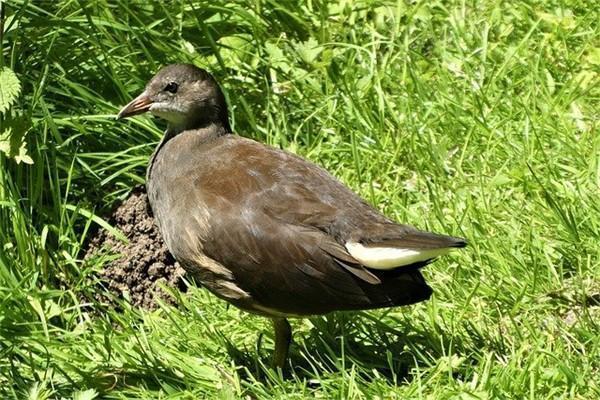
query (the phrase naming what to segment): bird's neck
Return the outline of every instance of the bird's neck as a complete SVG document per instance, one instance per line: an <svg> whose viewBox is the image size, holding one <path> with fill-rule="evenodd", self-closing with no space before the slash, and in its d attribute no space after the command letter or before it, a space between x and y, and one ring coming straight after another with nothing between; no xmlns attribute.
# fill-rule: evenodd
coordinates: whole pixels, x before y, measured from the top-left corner
<svg viewBox="0 0 600 400"><path fill-rule="evenodd" d="M146 173L146 181L149 181L155 159L161 150L167 142L176 136L184 132L189 132L197 136L199 142L205 142L227 134L232 133L228 123L224 126L221 122L212 122L203 126L191 128L187 128L177 125L169 124L162 139L156 147L149 161Z"/></svg>
<svg viewBox="0 0 600 400"><path fill-rule="evenodd" d="M215 137L230 133L232 132L228 122L214 121L208 121L203 123L185 124L175 124L169 123L162 142L165 142L177 135L185 131L193 131L199 135L206 138Z"/></svg>
<svg viewBox="0 0 600 400"><path fill-rule="evenodd" d="M221 94L215 101L199 102L193 110L183 113L175 113L166 118L168 122L167 133L167 137L172 137L182 132L192 130L222 134L231 133L232 131L229 122L228 110L224 99Z"/></svg>

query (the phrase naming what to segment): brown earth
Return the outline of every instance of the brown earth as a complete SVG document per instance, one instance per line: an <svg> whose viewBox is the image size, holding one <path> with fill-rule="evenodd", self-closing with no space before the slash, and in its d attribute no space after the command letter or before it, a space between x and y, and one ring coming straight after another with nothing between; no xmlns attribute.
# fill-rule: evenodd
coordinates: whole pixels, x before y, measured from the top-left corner
<svg viewBox="0 0 600 400"><path fill-rule="evenodd" d="M115 254L120 256L105 262L104 267L100 272L98 277L103 287L115 297L123 299L126 292L131 303L136 306L148 309L155 309L159 298L167 302L173 303L172 298L159 286L161 285L185 291L186 286L183 280L184 270L172 257L162 239L152 216L144 188L138 188L113 212L109 219L109 223L123 233L130 242L126 243L116 238L104 229L100 229L91 240L85 256L86 259L107 254ZM99 301L111 301L107 296L100 296Z"/></svg>

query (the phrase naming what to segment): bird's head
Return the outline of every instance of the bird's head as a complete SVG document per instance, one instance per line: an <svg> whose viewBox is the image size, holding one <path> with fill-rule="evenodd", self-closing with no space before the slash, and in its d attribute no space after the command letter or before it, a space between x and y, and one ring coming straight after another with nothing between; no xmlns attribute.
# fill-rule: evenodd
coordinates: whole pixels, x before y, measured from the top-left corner
<svg viewBox="0 0 600 400"><path fill-rule="evenodd" d="M229 131L227 108L224 96L219 86L213 77L206 71L190 64L174 64L162 68L149 82L143 92L120 110L117 119L121 119L148 112L167 121L170 130L182 130L199 128L211 124L220 124Z"/></svg>

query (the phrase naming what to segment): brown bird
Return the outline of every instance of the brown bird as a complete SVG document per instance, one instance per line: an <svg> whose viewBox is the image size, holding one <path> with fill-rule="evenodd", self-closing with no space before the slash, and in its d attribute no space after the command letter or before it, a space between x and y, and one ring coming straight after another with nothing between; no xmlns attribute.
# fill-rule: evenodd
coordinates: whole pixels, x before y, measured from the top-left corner
<svg viewBox="0 0 600 400"><path fill-rule="evenodd" d="M170 251L186 270L217 296L246 311L272 318L275 331L275 348L272 363L277 367L284 367L291 339L291 328L286 318L324 314L338 310L362 310L411 304L428 299L432 292L419 270L434 259L466 244L464 239L421 231L388 219L322 168L298 156L233 134L229 124L227 107L223 93L214 78L206 71L189 64L175 64L162 68L150 81L143 92L119 112L118 119L148 112L167 121L168 128L150 160L146 176L149 201L162 235Z"/></svg>

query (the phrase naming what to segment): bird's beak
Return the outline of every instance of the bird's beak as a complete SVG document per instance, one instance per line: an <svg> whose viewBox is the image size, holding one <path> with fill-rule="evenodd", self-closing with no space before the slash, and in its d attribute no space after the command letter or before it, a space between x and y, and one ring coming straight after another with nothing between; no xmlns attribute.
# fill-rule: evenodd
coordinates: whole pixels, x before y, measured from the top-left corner
<svg viewBox="0 0 600 400"><path fill-rule="evenodd" d="M139 96L134 99L122 108L118 114L116 120L121 119L144 113L148 111L153 102L150 98L146 93L147 92L142 92Z"/></svg>

